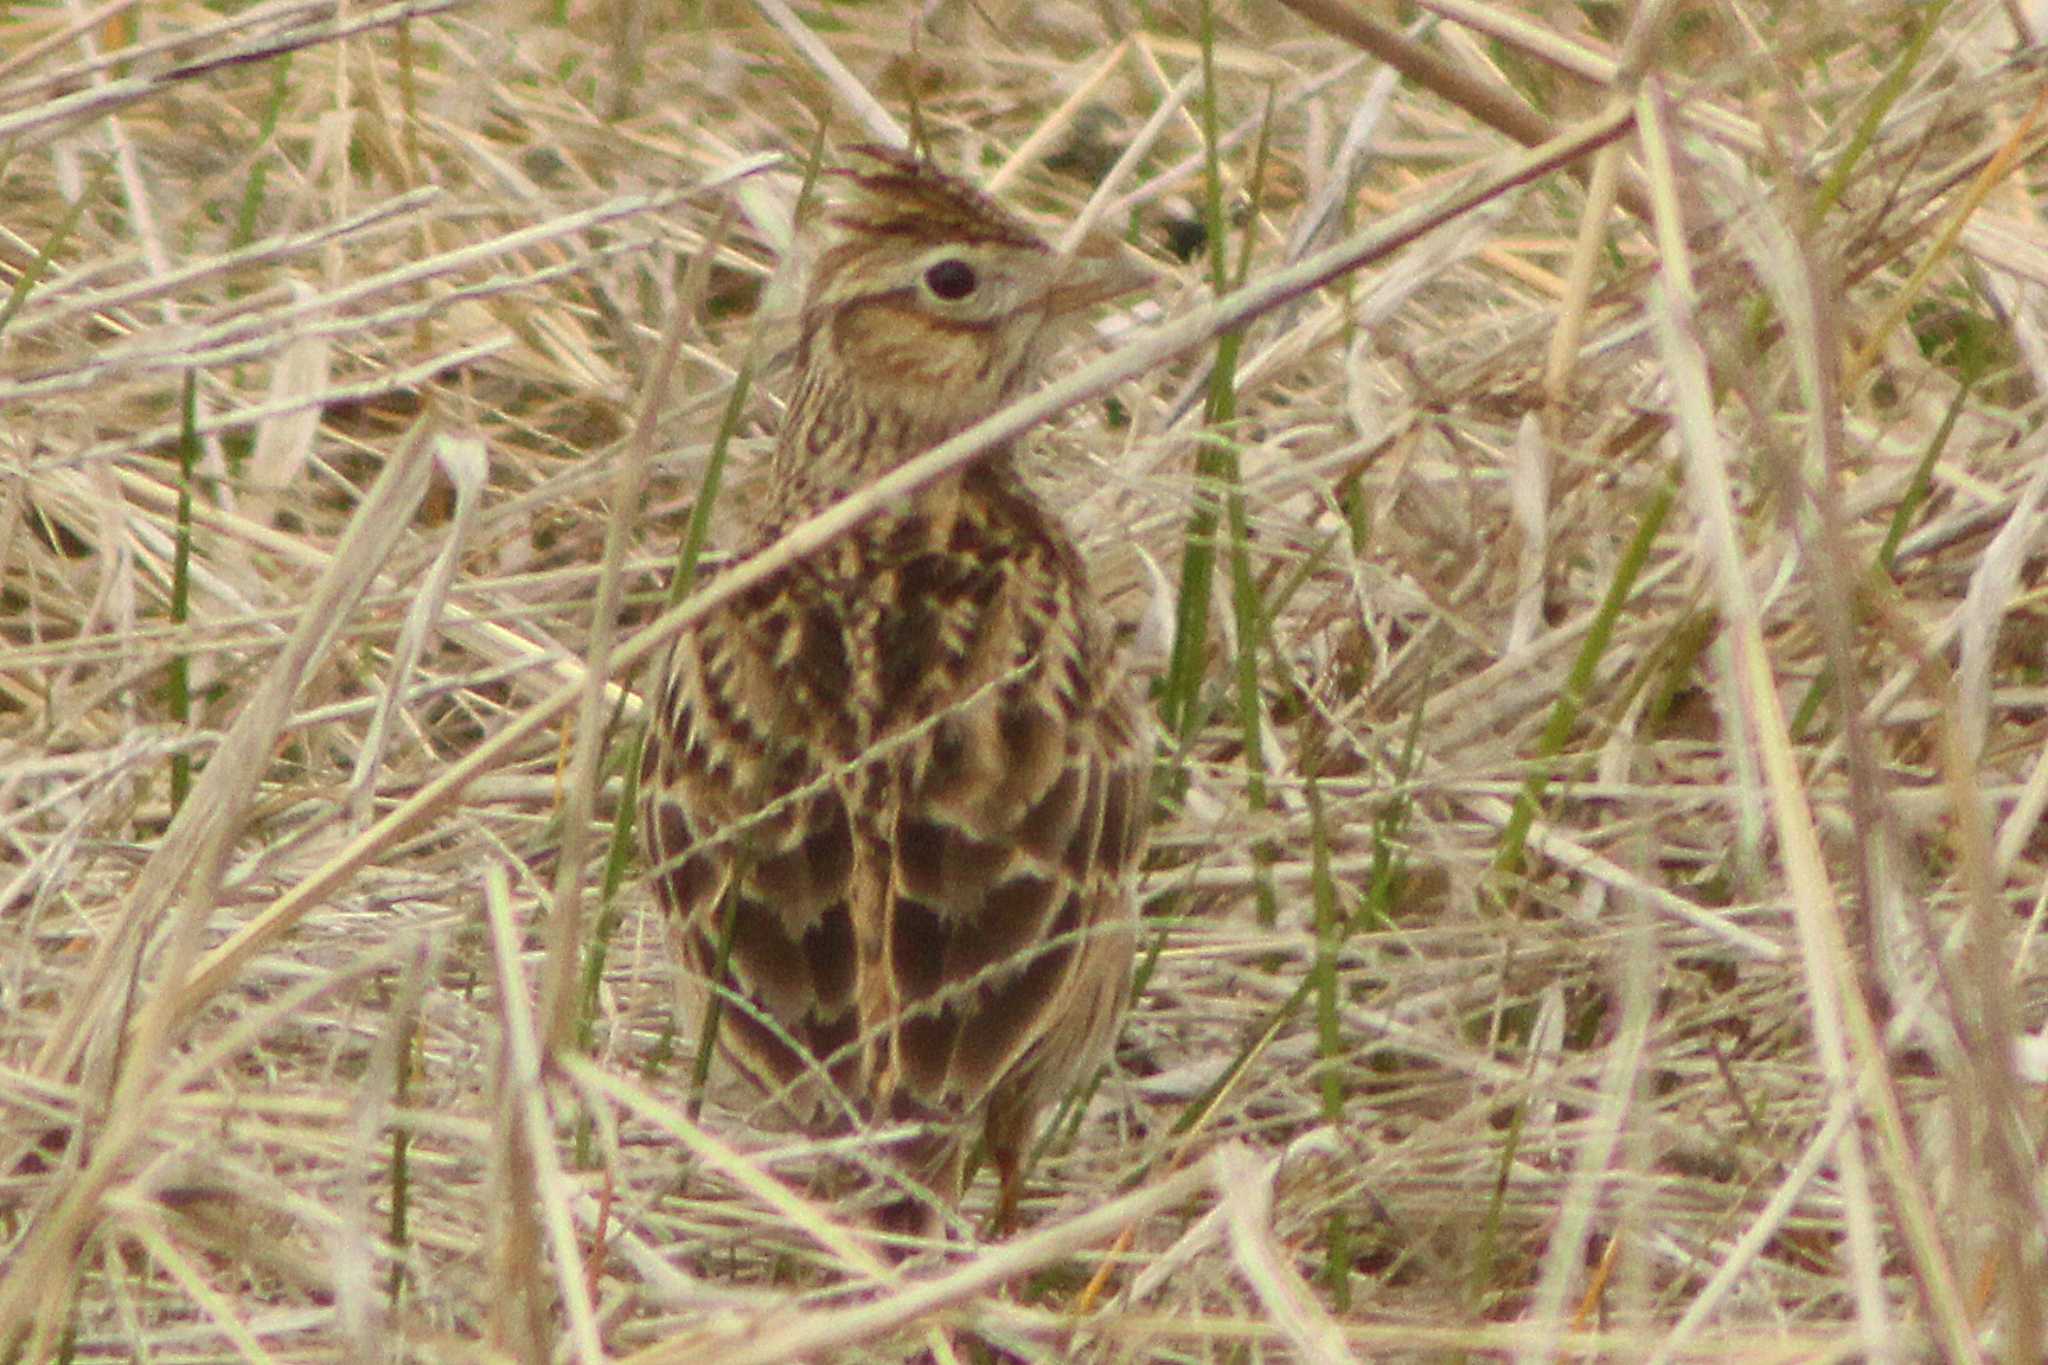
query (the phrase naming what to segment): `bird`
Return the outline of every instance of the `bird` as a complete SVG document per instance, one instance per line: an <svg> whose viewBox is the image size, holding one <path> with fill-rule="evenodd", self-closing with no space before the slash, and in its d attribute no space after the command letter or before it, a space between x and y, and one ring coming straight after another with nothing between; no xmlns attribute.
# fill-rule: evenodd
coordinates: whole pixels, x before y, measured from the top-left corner
<svg viewBox="0 0 2048 1365"><path fill-rule="evenodd" d="M929 1235L961 1201L966 1157L977 1137L1000 1178L995 1229L1015 1226L1026 1154L1042 1110L1101 1065L1129 1003L1153 741L1143 695L1070 529L1024 477L1012 447L1000 446L739 592L678 633L657 676L639 779L645 852L687 1000L718 994L717 1048L801 1129L821 1134L911 1125L885 1152L884 1230ZM1024 220L969 183L904 150L861 145L827 176L826 239L799 311L793 383L745 545L748 554L998 409L1035 382L1055 323L1135 286L1142 270L1060 257Z"/></svg>

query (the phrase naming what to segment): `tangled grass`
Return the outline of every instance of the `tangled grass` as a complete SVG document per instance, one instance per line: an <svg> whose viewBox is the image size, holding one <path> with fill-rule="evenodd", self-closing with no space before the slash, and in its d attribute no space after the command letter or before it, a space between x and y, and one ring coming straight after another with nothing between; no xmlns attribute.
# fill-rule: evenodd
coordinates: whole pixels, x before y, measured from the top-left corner
<svg viewBox="0 0 2048 1365"><path fill-rule="evenodd" d="M239 7L62 3L0 11L0 1359L673 1361L2044 1358L2048 1273L2041 1174L2048 774L2042 646L2048 255L2035 201L2047 90L2017 3L1420 3L1407 30L1358 0L1195 6L1041 3L520 7L427 0L353 11L294 0ZM673 1017L666 952L615 821L643 663L681 613L664 595L708 469L730 467L729 522L772 430L804 233L794 212L817 147L898 137L912 119L936 153L1057 233L1083 219L1128 235L1161 264L1161 290L1072 338L1030 424L1034 466L1088 540L1102 588L1155 675L1163 742L1139 999L1108 1071L1048 1133L1020 1234L889 1256L817 1170L850 1147L762 1128L732 1087L691 1104L691 1019Z"/></svg>

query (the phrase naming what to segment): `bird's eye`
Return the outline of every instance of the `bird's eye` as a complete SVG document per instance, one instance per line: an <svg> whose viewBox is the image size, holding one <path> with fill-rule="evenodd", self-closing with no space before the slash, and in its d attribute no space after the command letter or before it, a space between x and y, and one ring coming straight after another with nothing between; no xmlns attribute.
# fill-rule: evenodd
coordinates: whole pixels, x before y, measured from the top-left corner
<svg viewBox="0 0 2048 1365"><path fill-rule="evenodd" d="M978 286L978 277L973 267L959 258L946 258L929 267L924 274L924 282L935 296L943 300L956 302L969 296Z"/></svg>

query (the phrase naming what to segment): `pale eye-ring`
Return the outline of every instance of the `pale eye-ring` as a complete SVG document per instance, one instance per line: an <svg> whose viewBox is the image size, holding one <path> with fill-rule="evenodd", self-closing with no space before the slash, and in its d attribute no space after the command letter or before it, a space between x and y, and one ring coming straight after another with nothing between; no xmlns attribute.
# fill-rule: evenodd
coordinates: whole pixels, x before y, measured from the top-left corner
<svg viewBox="0 0 2048 1365"><path fill-rule="evenodd" d="M973 293L979 283L976 271L967 262L955 257L949 257L930 266L924 273L924 283L934 296L944 301L957 302L966 298Z"/></svg>

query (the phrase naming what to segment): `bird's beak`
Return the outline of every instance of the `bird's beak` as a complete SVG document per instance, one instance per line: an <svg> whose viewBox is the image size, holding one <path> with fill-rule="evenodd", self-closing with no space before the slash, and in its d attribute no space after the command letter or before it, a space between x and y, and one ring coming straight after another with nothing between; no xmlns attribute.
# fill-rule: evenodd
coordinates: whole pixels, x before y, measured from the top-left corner
<svg viewBox="0 0 2048 1365"><path fill-rule="evenodd" d="M1160 287L1165 277L1134 249L1112 237L1099 234L1088 239L1066 259L1046 295L1047 318L1057 320L1135 292Z"/></svg>

